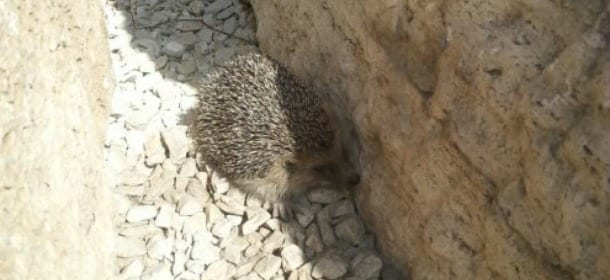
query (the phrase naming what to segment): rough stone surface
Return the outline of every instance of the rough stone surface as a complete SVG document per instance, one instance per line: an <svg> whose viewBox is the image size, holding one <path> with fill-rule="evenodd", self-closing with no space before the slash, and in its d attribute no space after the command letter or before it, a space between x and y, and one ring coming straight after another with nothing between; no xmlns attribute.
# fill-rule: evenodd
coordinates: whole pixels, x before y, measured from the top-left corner
<svg viewBox="0 0 610 280"><path fill-rule="evenodd" d="M360 158L365 164L357 198L368 223L375 229L382 250L415 279L610 279L610 225L609 221L610 133L610 17L607 1L482 1L346 1L251 0L258 24L257 36L263 50L286 65L293 73L333 93L357 127L363 149Z"/></svg>
<svg viewBox="0 0 610 280"><path fill-rule="evenodd" d="M112 217L114 206L103 172L104 161L103 154L105 120L109 111L108 97L112 92L112 79L107 39L99 0L92 2L61 0L51 2L9 0L0 2L0 98L0 218L0 279L68 279L78 275L85 279L110 279L114 270Z"/></svg>

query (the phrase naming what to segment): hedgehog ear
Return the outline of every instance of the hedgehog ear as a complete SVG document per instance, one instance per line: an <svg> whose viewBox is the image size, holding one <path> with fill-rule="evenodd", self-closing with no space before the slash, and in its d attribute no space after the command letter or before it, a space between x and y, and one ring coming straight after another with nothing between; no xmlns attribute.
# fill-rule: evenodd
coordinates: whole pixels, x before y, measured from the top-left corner
<svg viewBox="0 0 610 280"><path fill-rule="evenodd" d="M297 167L296 163L290 160L286 160L283 166L286 171L291 174L294 174L292 173L296 172Z"/></svg>

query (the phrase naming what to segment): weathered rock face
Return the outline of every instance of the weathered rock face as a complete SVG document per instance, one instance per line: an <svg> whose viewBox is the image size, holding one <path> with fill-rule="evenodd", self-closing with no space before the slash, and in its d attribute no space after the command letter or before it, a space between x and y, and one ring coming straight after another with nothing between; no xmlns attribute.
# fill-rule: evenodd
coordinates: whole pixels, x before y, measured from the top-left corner
<svg viewBox="0 0 610 280"><path fill-rule="evenodd" d="M113 239L112 216L109 189L103 183L103 142L106 111L104 105L112 84L109 69L109 58L101 10L97 1L32 1L10 0L0 2L0 224L0 279L111 279L113 267Z"/></svg>
<svg viewBox="0 0 610 280"><path fill-rule="evenodd" d="M607 1L392 1L285 1L251 1L258 21L257 35L263 50L284 63L299 76L344 97L346 108L358 128L362 144L363 181L357 195L369 223L377 232L380 248L416 279L610 279L610 105L610 15Z"/></svg>

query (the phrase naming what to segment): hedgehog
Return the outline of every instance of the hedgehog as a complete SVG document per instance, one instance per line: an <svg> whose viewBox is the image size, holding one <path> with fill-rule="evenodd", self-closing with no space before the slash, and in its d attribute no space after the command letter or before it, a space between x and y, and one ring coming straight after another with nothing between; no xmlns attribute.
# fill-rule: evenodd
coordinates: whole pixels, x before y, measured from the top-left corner
<svg viewBox="0 0 610 280"><path fill-rule="evenodd" d="M348 154L342 142L336 116L328 101L304 86L284 67L264 54L255 52L236 56L201 81L198 94L199 102L194 111L193 131L196 150L202 156L202 160L236 187L248 195L252 195L271 203L281 217L291 219L293 212L289 202L296 196L314 188L336 188L345 189L359 183L360 177L354 166L348 158Z"/></svg>

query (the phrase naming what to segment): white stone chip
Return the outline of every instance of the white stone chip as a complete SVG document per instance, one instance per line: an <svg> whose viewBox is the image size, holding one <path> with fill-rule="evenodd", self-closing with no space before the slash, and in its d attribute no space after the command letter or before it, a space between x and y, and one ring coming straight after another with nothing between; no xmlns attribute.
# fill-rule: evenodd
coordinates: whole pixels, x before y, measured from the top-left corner
<svg viewBox="0 0 610 280"><path fill-rule="evenodd" d="M229 7L225 9L216 14L216 19L226 22L229 17L234 14L234 9L233 7Z"/></svg>
<svg viewBox="0 0 610 280"><path fill-rule="evenodd" d="M140 131L136 130L129 130L126 134L126 141L128 149L128 153L141 154L144 150L144 146L145 138L144 134Z"/></svg>
<svg viewBox="0 0 610 280"><path fill-rule="evenodd" d="M202 230L207 231L206 224L207 219L204 213L198 213L188 217L184 220L182 231L184 233L182 234L191 235L198 231Z"/></svg>
<svg viewBox="0 0 610 280"><path fill-rule="evenodd" d="M205 264L202 262L198 260L189 260L186 262L186 266L187 270L192 272L196 274L202 274L205 270Z"/></svg>
<svg viewBox="0 0 610 280"><path fill-rule="evenodd" d="M208 223L208 228L211 229L214 224L219 220L224 218L224 216L221 210L214 204L209 204L208 206L207 204L205 211Z"/></svg>
<svg viewBox="0 0 610 280"><path fill-rule="evenodd" d="M330 216L334 218L346 215L355 214L356 212L352 201L348 199L344 199L333 203L327 206Z"/></svg>
<svg viewBox="0 0 610 280"><path fill-rule="evenodd" d="M176 191L182 192L186 192L186 189L191 179L187 177L177 176L175 179L174 187Z"/></svg>
<svg viewBox="0 0 610 280"><path fill-rule="evenodd" d="M331 247L335 245L337 241L337 240L332 227L329 220L320 220L319 218L317 223L323 243L327 246Z"/></svg>
<svg viewBox="0 0 610 280"><path fill-rule="evenodd" d="M211 181L212 185L212 188L215 194L224 194L229 190L230 186L226 178L221 177L217 172L213 172Z"/></svg>
<svg viewBox="0 0 610 280"><path fill-rule="evenodd" d="M141 169L136 168L132 170L127 170L123 172L120 173L120 177L122 185L134 186L141 185L147 182L150 174L151 173Z"/></svg>
<svg viewBox="0 0 610 280"><path fill-rule="evenodd" d="M183 198L178 201L178 213L183 216L190 216L199 213L203 212L203 207L199 201L198 201L193 197L189 195L185 195Z"/></svg>
<svg viewBox="0 0 610 280"><path fill-rule="evenodd" d="M187 260L187 256L184 253L180 252L176 252L175 254L174 252L174 257L171 269L172 269L172 273L175 275L178 275L184 271L185 271L185 265Z"/></svg>
<svg viewBox="0 0 610 280"><path fill-rule="evenodd" d="M174 243L174 252L177 253L186 253L188 249L192 248L191 247L191 242L189 242L183 239L176 239ZM189 240L191 240L190 238Z"/></svg>
<svg viewBox="0 0 610 280"><path fill-rule="evenodd" d="M239 278L237 279L240 280L260 280L264 279L262 278L255 272L251 272L246 275Z"/></svg>
<svg viewBox="0 0 610 280"><path fill-rule="evenodd" d="M205 188L205 184L202 184L200 180L198 179L190 178L188 183L186 187L186 192L195 198L202 203L207 203L210 198L210 196L208 192L207 192Z"/></svg>
<svg viewBox="0 0 610 280"><path fill-rule="evenodd" d="M145 268L143 263L142 263L141 259L137 258L136 258L121 270L121 272L120 276L125 279L133 277L137 277L141 275Z"/></svg>
<svg viewBox="0 0 610 280"><path fill-rule="evenodd" d="M371 252L363 253L357 255L353 258L351 266L352 274L363 279L375 279L379 278L380 273L382 269L383 265L382 261L380 257Z"/></svg>
<svg viewBox="0 0 610 280"><path fill-rule="evenodd" d="M202 263L207 264L211 263L219 259L220 249L209 242L205 241L199 241L194 243L191 253L191 258L195 260L201 261Z"/></svg>
<svg viewBox="0 0 610 280"><path fill-rule="evenodd" d="M272 230L279 230L281 226L281 223L279 219L272 218L274 219L272 219L267 220L264 224L265 226Z"/></svg>
<svg viewBox="0 0 610 280"><path fill-rule="evenodd" d="M257 256L248 259L237 266L236 274L235 275L236 277L240 277L244 276L253 271L254 267L262 257L263 256Z"/></svg>
<svg viewBox="0 0 610 280"><path fill-rule="evenodd" d="M236 31L237 27L237 19L233 16L224 21L223 28L223 32L230 34L232 34Z"/></svg>
<svg viewBox="0 0 610 280"><path fill-rule="evenodd" d="M314 266L311 275L315 278L334 279L338 279L343 276L348 272L348 266L340 257L333 255L329 255L321 258Z"/></svg>
<svg viewBox="0 0 610 280"><path fill-rule="evenodd" d="M146 164L150 166L161 163L165 160L166 157L164 148L161 141L160 134L156 133L155 134L148 136L146 140L145 145Z"/></svg>
<svg viewBox="0 0 610 280"><path fill-rule="evenodd" d="M298 269L291 272L288 278L288 280L313 280L312 275L311 277L312 265L311 263L306 263Z"/></svg>
<svg viewBox="0 0 610 280"><path fill-rule="evenodd" d="M282 260L282 265L285 271L288 272L298 268L305 263L305 256L303 252L299 246L292 244L283 248L281 252Z"/></svg>
<svg viewBox="0 0 610 280"><path fill-rule="evenodd" d="M336 236L340 239L348 242L353 245L357 245L361 243L364 239L365 235L365 228L360 218L356 215L350 215L343 219L335 226L335 230Z"/></svg>
<svg viewBox="0 0 610 280"><path fill-rule="evenodd" d="M146 126L153 118L159 111L159 102L153 103L154 102L149 102L140 107L138 110L132 110L128 112L125 120L127 128L136 129L142 129L146 127Z"/></svg>
<svg viewBox="0 0 610 280"><path fill-rule="evenodd" d="M258 209L253 215L252 217L249 216L246 222L243 223L242 228L242 233L243 235L247 235L255 231L263 224L268 220L272 217L271 216L266 210L262 209Z"/></svg>
<svg viewBox="0 0 610 280"><path fill-rule="evenodd" d="M162 131L161 134L162 139L169 151L170 158L175 161L185 158L187 153L189 149L189 144L188 140L186 136L186 126L175 126L175 127Z"/></svg>
<svg viewBox="0 0 610 280"><path fill-rule="evenodd" d="M179 42L174 40L172 40L167 43L163 48L163 52L169 56L177 57L181 57L185 50L185 46Z"/></svg>
<svg viewBox="0 0 610 280"><path fill-rule="evenodd" d="M231 264L224 260L220 260L211 264L207 269L200 279L219 280L231 279L235 273L235 265Z"/></svg>
<svg viewBox="0 0 610 280"><path fill-rule="evenodd" d="M262 251L267 253L271 253L277 249L280 248L283 243L284 239L284 234L278 230L276 231L275 231L264 240L263 245Z"/></svg>
<svg viewBox="0 0 610 280"><path fill-rule="evenodd" d="M238 200L232 197L226 196L221 196L219 201L217 202L217 206L223 211L226 213L230 214L239 215L243 215L245 210L245 206Z"/></svg>
<svg viewBox="0 0 610 280"><path fill-rule="evenodd" d="M142 239L145 239L152 236L159 235L163 233L162 229L159 228L149 224L144 224L135 226L131 226L131 224L125 224L130 226L124 228L124 229L120 230L119 234L122 236L129 237L134 237Z"/></svg>
<svg viewBox="0 0 610 280"><path fill-rule="evenodd" d="M127 213L126 218L127 222L133 223L147 220L151 219L155 217L157 213L157 209L155 206L151 205L138 205L130 208Z"/></svg>
<svg viewBox="0 0 610 280"><path fill-rule="evenodd" d="M254 271L260 275L263 279L269 279L280 269L282 260L278 257L273 255L268 255L259 260L255 267L254 266Z"/></svg>
<svg viewBox="0 0 610 280"><path fill-rule="evenodd" d="M160 263L160 264L154 266L146 270L142 275L141 279L144 280L162 280L173 279L173 275L171 273L170 269L169 264Z"/></svg>
<svg viewBox="0 0 610 280"><path fill-rule="evenodd" d="M169 228L171 224L171 220L175 211L175 206L171 204L162 204L160 208L158 213L155 219L154 225L158 227L165 228Z"/></svg>
<svg viewBox="0 0 610 280"><path fill-rule="evenodd" d="M157 238L151 238L148 243L148 254L151 258L159 260L163 260L165 258L170 258L170 255L173 249L173 239L167 238L159 237Z"/></svg>
<svg viewBox="0 0 610 280"><path fill-rule="evenodd" d="M324 244L320 236L317 225L316 224L312 224L306 229L306 233L305 246L310 249L317 253L323 252L324 248Z"/></svg>
<svg viewBox="0 0 610 280"><path fill-rule="evenodd" d="M179 176L184 177L194 177L198 171L197 169L196 162L194 158L187 158L183 163L180 168L179 172Z"/></svg>
<svg viewBox="0 0 610 280"><path fill-rule="evenodd" d="M216 236L220 237L221 238L228 236L230 234L231 230L234 226L234 225L231 221L226 218L222 218L222 219L217 220L213 227L211 232Z"/></svg>
<svg viewBox="0 0 610 280"><path fill-rule="evenodd" d="M215 14L225 9L230 6L232 2L229 0L217 0L213 2L213 3L206 7L205 12L206 10L206 14Z"/></svg>
<svg viewBox="0 0 610 280"><path fill-rule="evenodd" d="M175 278L173 279L175 280L198 280L201 278L198 275L190 271L184 271L175 276L177 277Z"/></svg>
<svg viewBox="0 0 610 280"><path fill-rule="evenodd" d="M222 252L222 258L226 260L231 263L236 264L236 265L240 263L242 258L242 250L237 246L227 246Z"/></svg>
<svg viewBox="0 0 610 280"><path fill-rule="evenodd" d="M244 256L248 258L257 255L260 251L260 247L263 245L261 244L251 244L251 245L247 247L244 251Z"/></svg>

